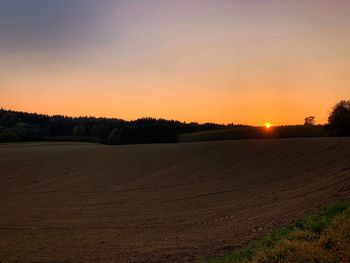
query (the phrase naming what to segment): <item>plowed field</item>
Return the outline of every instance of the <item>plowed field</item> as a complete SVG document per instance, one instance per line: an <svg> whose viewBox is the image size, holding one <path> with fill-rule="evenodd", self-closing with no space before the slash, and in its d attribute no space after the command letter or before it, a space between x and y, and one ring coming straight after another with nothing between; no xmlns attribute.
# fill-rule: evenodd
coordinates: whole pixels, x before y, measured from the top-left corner
<svg viewBox="0 0 350 263"><path fill-rule="evenodd" d="M199 143L118 146L111 146L77 143L33 143L0 145L0 261L43 262L51 261L60 262L178 262L195 261L200 256L221 253L264 235L276 227L286 224L335 200L350 196L350 138L318 138L311 139L255 140L230 141Z"/></svg>

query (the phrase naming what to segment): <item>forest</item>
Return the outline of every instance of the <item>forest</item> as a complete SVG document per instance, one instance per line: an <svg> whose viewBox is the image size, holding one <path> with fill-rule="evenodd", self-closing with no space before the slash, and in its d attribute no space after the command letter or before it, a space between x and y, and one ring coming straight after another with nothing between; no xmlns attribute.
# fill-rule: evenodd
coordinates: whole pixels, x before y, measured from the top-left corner
<svg viewBox="0 0 350 263"><path fill-rule="evenodd" d="M83 117L70 117L58 115L52 116L34 113L30 113L0 109L0 142L40 141L46 140L65 141L77 141L96 142L104 144L131 144L154 143L176 143L178 134L193 132L221 129L235 126L233 125L223 125L211 123L200 124L196 123L185 123L180 121L149 118L143 118L132 121L127 121L119 119L107 118Z"/></svg>

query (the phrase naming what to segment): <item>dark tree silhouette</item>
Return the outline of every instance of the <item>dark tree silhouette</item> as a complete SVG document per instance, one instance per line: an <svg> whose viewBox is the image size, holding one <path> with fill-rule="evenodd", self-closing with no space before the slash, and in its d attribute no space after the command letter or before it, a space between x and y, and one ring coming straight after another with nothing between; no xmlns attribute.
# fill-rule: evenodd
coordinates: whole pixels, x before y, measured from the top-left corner
<svg viewBox="0 0 350 263"><path fill-rule="evenodd" d="M348 100L349 101L342 100L334 106L332 111L328 119L328 126L333 136L350 136L350 101Z"/></svg>
<svg viewBox="0 0 350 263"><path fill-rule="evenodd" d="M120 131L121 129L116 128L112 130L109 134L107 140L108 140L108 144L115 145L120 144Z"/></svg>
<svg viewBox="0 0 350 263"><path fill-rule="evenodd" d="M315 117L313 116L309 116L305 118L304 125L315 125Z"/></svg>
<svg viewBox="0 0 350 263"><path fill-rule="evenodd" d="M74 127L74 131L73 132L74 136L84 136L86 131L85 128L86 127L82 124L81 124L79 125L78 125Z"/></svg>

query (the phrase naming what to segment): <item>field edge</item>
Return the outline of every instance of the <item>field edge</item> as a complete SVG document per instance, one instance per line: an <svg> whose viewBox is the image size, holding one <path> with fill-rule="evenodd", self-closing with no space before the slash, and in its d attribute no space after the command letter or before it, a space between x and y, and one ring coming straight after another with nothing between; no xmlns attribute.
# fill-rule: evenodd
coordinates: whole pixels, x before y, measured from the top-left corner
<svg viewBox="0 0 350 263"><path fill-rule="evenodd" d="M348 262L350 259L350 248L350 199L343 199L325 207L312 215L296 220L290 225L278 228L266 237L257 241L251 242L241 248L232 251L223 255L213 256L203 256L200 260L201 263L225 263L258 262L262 263L285 262L299 262L303 261L314 260L313 262Z"/></svg>

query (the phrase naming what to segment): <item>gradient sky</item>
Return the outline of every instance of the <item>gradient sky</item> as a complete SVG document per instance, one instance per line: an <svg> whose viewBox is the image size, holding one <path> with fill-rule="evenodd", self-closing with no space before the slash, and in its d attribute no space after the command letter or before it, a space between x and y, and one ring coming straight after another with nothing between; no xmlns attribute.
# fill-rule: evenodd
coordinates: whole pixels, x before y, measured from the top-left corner
<svg viewBox="0 0 350 263"><path fill-rule="evenodd" d="M147 116L198 122L240 123L258 125L268 122L275 124L301 124L306 116L314 114L318 123L325 123L332 105L342 99L350 99L350 0L295 0L291 1L271 0L0 0L0 108L52 114L105 116L132 119Z"/></svg>

